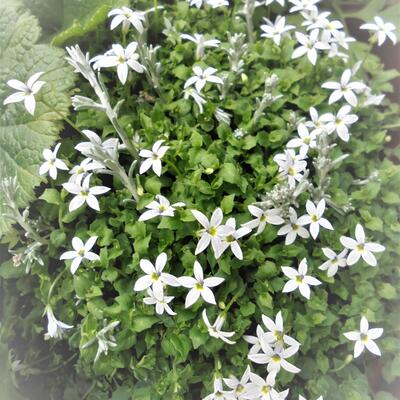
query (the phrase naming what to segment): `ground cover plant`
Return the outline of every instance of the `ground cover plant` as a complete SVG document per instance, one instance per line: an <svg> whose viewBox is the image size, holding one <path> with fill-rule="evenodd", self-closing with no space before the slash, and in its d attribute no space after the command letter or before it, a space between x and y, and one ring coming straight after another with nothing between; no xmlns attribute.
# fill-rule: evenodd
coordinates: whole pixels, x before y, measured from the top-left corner
<svg viewBox="0 0 400 400"><path fill-rule="evenodd" d="M0 334L12 379L4 384L10 398L115 399L369 399L394 400L394 386L400 377L398 295L399 186L398 148L393 137L400 124L397 106L387 98L398 71L385 69L372 49L397 43L396 28L390 21L391 10L370 16L377 2L367 5L360 29L370 35L368 43L358 42L350 36L340 7L316 0L264 1L193 0L173 2L92 2L84 19L74 20L74 13L79 14L80 1L67 4L64 30L53 35L52 45L39 43L38 20L18 2L10 1L0 6L0 27L14 21L13 28L3 29L0 50L0 100L3 105L0 121L1 212L0 233L8 254L0 267L2 305Z"/></svg>

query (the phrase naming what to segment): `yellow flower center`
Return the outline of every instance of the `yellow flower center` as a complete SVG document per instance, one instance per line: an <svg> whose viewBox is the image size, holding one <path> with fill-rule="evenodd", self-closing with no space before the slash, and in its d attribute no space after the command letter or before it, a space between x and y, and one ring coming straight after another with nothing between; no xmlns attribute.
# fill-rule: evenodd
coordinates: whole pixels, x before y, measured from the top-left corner
<svg viewBox="0 0 400 400"><path fill-rule="evenodd" d="M154 271L151 275L151 278L153 282L154 282L158 281L159 277L160 276L156 273Z"/></svg>
<svg viewBox="0 0 400 400"><path fill-rule="evenodd" d="M265 385L263 386L262 387L260 392L262 393L260 394L266 395L270 393L270 386Z"/></svg>
<svg viewBox="0 0 400 400"><path fill-rule="evenodd" d="M363 343L366 343L368 340L368 335L364 334L362 334L361 333L360 338Z"/></svg>
<svg viewBox="0 0 400 400"><path fill-rule="evenodd" d="M245 391L245 387L243 385L239 384L236 388L235 392L237 393L235 394L241 394Z"/></svg>
<svg viewBox="0 0 400 400"><path fill-rule="evenodd" d="M214 226L213 226L209 228L208 232L211 236L215 237L217 233L217 228Z"/></svg>
<svg viewBox="0 0 400 400"><path fill-rule="evenodd" d="M231 243L235 241L235 239L232 235L228 235L225 239L226 242Z"/></svg>

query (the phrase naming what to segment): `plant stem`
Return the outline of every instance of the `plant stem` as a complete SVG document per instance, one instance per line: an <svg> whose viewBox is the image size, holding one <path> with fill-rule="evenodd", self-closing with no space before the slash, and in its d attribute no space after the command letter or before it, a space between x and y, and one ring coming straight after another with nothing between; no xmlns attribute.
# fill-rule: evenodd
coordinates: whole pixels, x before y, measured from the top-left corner
<svg viewBox="0 0 400 400"><path fill-rule="evenodd" d="M230 301L225 308L222 313L224 315L226 315L230 308L236 301L239 296L237 293L236 295L234 295L232 299Z"/></svg>
<svg viewBox="0 0 400 400"><path fill-rule="evenodd" d="M167 160L165 160L165 163L175 171L179 177L182 177L182 174L176 166L176 165L171 162Z"/></svg>
<svg viewBox="0 0 400 400"><path fill-rule="evenodd" d="M254 0L246 0L245 5L245 15L248 39L250 44L254 43L254 35L253 16L254 12L255 2Z"/></svg>
<svg viewBox="0 0 400 400"><path fill-rule="evenodd" d="M139 199L139 197L135 183L130 179L126 173L126 172L121 166L118 170L118 175L125 186L130 192L135 200L137 202Z"/></svg>
<svg viewBox="0 0 400 400"><path fill-rule="evenodd" d="M65 273L66 269L67 268L63 268L58 274L54 280L51 286L50 286L47 298L47 302L49 305L50 301L51 295L55 287L55 286L60 279L63 274Z"/></svg>
<svg viewBox="0 0 400 400"><path fill-rule="evenodd" d="M61 117L61 119L69 125L75 130L83 135L82 131L77 127L75 123L66 116L61 113L45 101L43 99L42 101L50 110L54 112Z"/></svg>
<svg viewBox="0 0 400 400"><path fill-rule="evenodd" d="M98 79L93 79L92 86L95 92L101 103L105 109L105 113L114 127L120 138L127 149L134 159L138 160L138 153L136 149L131 141L123 129L120 125L118 121L117 116L109 101L108 94L104 85L100 85Z"/></svg>
<svg viewBox="0 0 400 400"><path fill-rule="evenodd" d="M13 210L14 212L14 216L19 225L27 232L29 236L37 242L42 244L43 245L48 244L48 240L41 238L25 220L19 211L19 209L15 207Z"/></svg>

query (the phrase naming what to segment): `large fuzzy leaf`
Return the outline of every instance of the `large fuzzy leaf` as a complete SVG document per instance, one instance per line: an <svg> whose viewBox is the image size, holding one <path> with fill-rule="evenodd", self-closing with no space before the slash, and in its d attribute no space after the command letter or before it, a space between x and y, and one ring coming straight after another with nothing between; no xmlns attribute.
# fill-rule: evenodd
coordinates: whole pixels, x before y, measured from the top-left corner
<svg viewBox="0 0 400 400"><path fill-rule="evenodd" d="M55 142L62 127L62 116L67 114L70 104L69 90L72 86L74 78L74 73L64 60L64 51L45 44L35 44L40 36L40 29L36 18L26 12L14 7L0 6L0 75L2 79L0 83L0 173L2 178L17 176L21 189L17 200L20 207L26 206L33 194L33 190L42 180L38 173L39 166L42 161L42 150L51 146ZM45 72L41 79L47 83L37 96L37 104L34 117L28 114L21 103L2 106L4 99L14 91L5 84L10 78L25 81L33 74L40 71ZM7 221L0 219L0 235L4 233L9 225ZM3 196L0 192L0 204Z"/></svg>

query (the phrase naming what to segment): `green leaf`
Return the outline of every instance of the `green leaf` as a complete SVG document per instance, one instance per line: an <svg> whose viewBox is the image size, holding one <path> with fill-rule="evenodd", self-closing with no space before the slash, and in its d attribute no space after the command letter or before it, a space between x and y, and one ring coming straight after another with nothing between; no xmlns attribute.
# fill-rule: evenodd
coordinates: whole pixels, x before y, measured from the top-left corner
<svg viewBox="0 0 400 400"><path fill-rule="evenodd" d="M62 126L62 116L68 114L70 103L70 97L68 92L72 86L74 79L73 71L66 63L64 59L65 54L63 50L41 44L35 44L41 34L36 18L28 13L16 8L0 6L0 74L2 78L0 84L0 103L14 91L4 83L11 79L16 79L26 82L29 77L37 72L45 72L40 79L47 82L36 97L37 103L34 117L26 111L21 103L7 105L0 115L0 168L3 177L17 177L20 188L17 198L18 205L23 208L33 197L33 188L43 180L37 172L42 161L42 149L51 147L55 141ZM0 221L0 235L5 233L9 226L3 217ZM4 201L0 192L0 205Z"/></svg>
<svg viewBox="0 0 400 400"><path fill-rule="evenodd" d="M53 38L52 45L61 46L68 42L84 36L88 33L93 31L101 24L106 21L108 13L111 9L129 4L129 1L125 0L69 0L64 2L64 30Z"/></svg>
<svg viewBox="0 0 400 400"><path fill-rule="evenodd" d="M59 205L62 203L59 191L57 189L47 188L49 189L45 189L45 190L39 198L45 201L50 204Z"/></svg>
<svg viewBox="0 0 400 400"><path fill-rule="evenodd" d="M230 163L224 163L219 172L219 176L223 179L223 181L234 184L239 182L240 178L240 174L237 168L234 164Z"/></svg>
<svg viewBox="0 0 400 400"><path fill-rule="evenodd" d="M12 261L13 260L9 260L0 265L0 277L4 279L11 279L18 278L24 275L25 275L25 270L23 266L15 267Z"/></svg>
<svg viewBox="0 0 400 400"><path fill-rule="evenodd" d="M133 331L138 333L148 329L152 326L159 321L159 318L155 316L145 315L137 315L139 316L134 316L133 320L132 329Z"/></svg>
<svg viewBox="0 0 400 400"><path fill-rule="evenodd" d="M224 214L229 214L232 210L234 206L234 200L235 194L230 194L232 195L224 196L224 197L221 203L221 208Z"/></svg>

